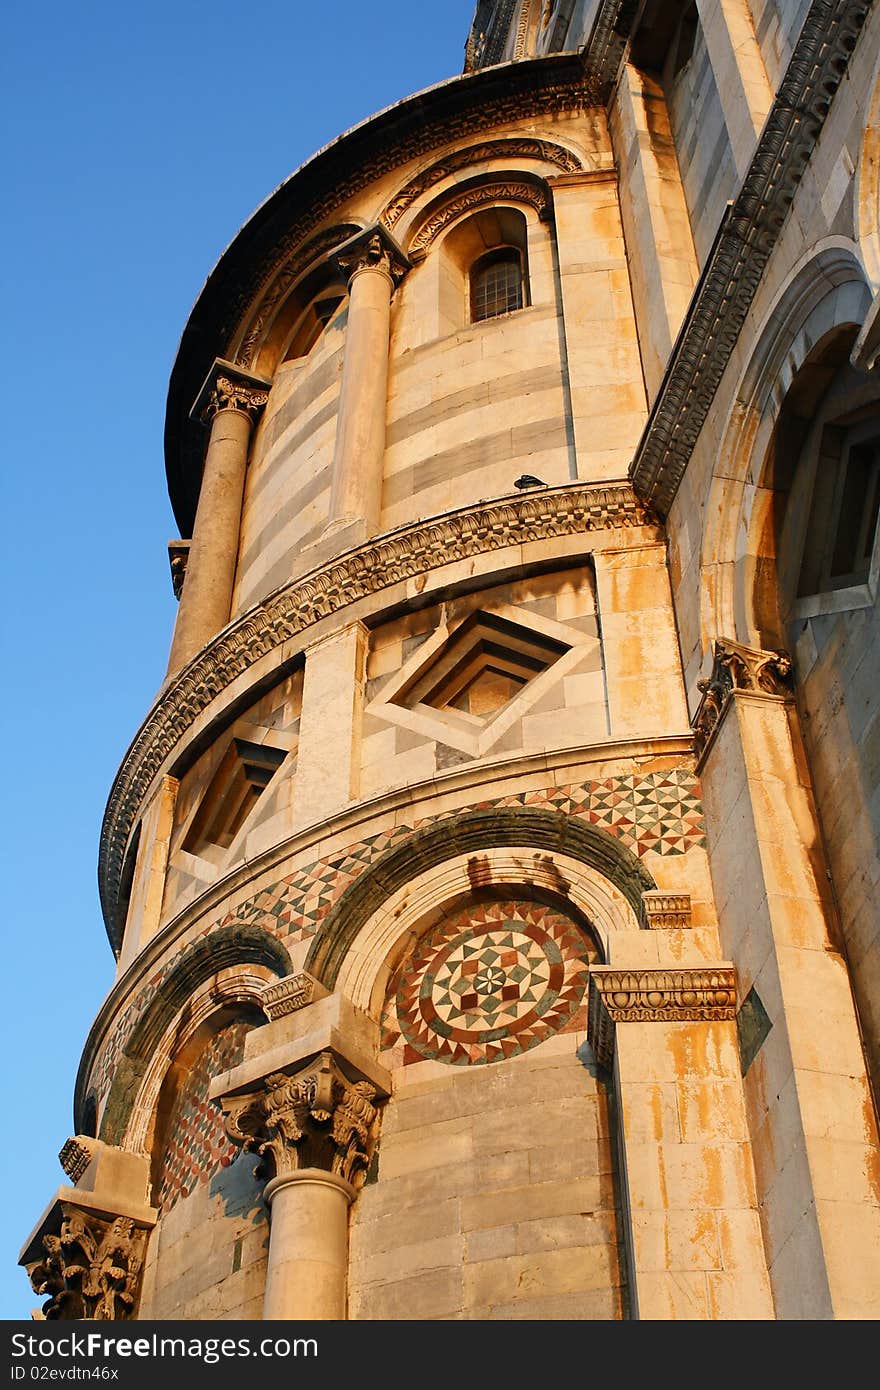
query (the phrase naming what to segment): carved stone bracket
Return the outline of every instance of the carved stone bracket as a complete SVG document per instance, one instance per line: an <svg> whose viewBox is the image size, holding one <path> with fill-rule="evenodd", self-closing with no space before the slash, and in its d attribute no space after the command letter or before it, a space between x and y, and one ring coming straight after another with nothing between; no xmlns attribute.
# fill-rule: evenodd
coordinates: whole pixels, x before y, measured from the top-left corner
<svg viewBox="0 0 880 1390"><path fill-rule="evenodd" d="M179 602L183 589L191 545L190 540L181 539L168 541L168 551L173 590L175 597Z"/></svg>
<svg viewBox="0 0 880 1390"><path fill-rule="evenodd" d="M379 1130L378 1088L366 1080L349 1080L332 1051L323 1051L309 1066L291 1075L282 1071L269 1074L250 1095L223 1098L230 1138L262 1156L267 1163L267 1178L281 1177L301 1169L323 1169L357 1188L363 1184Z"/></svg>
<svg viewBox="0 0 880 1390"><path fill-rule="evenodd" d="M293 1013L326 996L329 991L312 975L304 971L286 977L265 987L262 992L260 1000L262 1010L272 1022Z"/></svg>
<svg viewBox="0 0 880 1390"><path fill-rule="evenodd" d="M686 929L691 927L691 901L689 893L671 893L660 891L647 891L642 894L642 926L649 929Z"/></svg>
<svg viewBox="0 0 880 1390"><path fill-rule="evenodd" d="M234 364L217 358L203 384L190 413L192 418L209 424L216 414L224 410L236 410L247 414L253 422L267 403L271 384L268 380L250 375Z"/></svg>
<svg viewBox="0 0 880 1390"><path fill-rule="evenodd" d="M342 278L350 285L355 275L364 270L382 271L390 280L396 290L412 263L384 228L377 224L351 238L338 249L332 257Z"/></svg>
<svg viewBox="0 0 880 1390"><path fill-rule="evenodd" d="M78 1135L68 1139L62 1147L58 1156L61 1167L75 1185L85 1173L100 1146L100 1141L89 1136Z"/></svg>
<svg viewBox="0 0 880 1390"><path fill-rule="evenodd" d="M624 970L607 967L594 967L590 972L588 1027L588 1039L600 1063L608 1068L613 1058L615 1026L624 1022L665 1022L729 1020L735 1018L736 996L735 972L732 965L724 963L714 966Z"/></svg>
<svg viewBox="0 0 880 1390"><path fill-rule="evenodd" d="M791 657L784 651L764 651L743 646L724 637L715 641L713 668L710 676L697 682L702 697L692 721L695 748L698 758L702 756L723 715L733 691L748 691L781 698L790 698L793 690L793 671Z"/></svg>

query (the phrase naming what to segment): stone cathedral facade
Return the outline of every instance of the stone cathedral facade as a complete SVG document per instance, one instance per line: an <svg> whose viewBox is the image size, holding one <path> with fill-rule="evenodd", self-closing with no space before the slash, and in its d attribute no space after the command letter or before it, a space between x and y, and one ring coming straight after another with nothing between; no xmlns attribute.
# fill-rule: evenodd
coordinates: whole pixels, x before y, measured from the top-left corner
<svg viewBox="0 0 880 1390"><path fill-rule="evenodd" d="M167 675L115 778L102 832L99 882L119 974L85 1044L61 1186L21 1254L48 1319L865 1319L880 1316L880 866L878 582L880 578L880 6L856 0L479 0L461 74L360 124L301 167L253 214L212 272L187 324L170 381L166 434L167 480L181 536L169 549L179 608Z"/></svg>

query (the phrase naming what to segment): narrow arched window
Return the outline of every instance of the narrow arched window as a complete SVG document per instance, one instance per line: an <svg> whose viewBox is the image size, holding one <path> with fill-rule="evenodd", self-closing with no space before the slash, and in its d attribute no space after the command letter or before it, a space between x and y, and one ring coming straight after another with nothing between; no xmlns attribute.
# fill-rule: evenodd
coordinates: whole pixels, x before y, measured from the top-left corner
<svg viewBox="0 0 880 1390"><path fill-rule="evenodd" d="M480 322L521 309L524 303L524 284L522 254L517 248L503 247L488 253L475 262L470 271L470 298L472 322Z"/></svg>

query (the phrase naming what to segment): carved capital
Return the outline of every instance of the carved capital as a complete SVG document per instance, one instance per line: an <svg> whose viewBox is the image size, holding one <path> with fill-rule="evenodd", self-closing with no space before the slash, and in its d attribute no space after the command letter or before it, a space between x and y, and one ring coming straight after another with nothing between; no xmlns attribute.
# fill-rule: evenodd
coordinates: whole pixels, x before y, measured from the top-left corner
<svg viewBox="0 0 880 1390"><path fill-rule="evenodd" d="M306 1007L317 1000L327 996L328 991L314 976L304 971L286 977L265 987L261 992L260 1001L263 1011L272 1022Z"/></svg>
<svg viewBox="0 0 880 1390"><path fill-rule="evenodd" d="M191 544L189 540L180 539L167 542L172 583L175 598L179 601L183 590Z"/></svg>
<svg viewBox="0 0 880 1390"><path fill-rule="evenodd" d="M350 239L334 254L333 259L341 276L349 287L357 273L368 270L384 274L390 280L393 290L397 288L410 266L410 262L384 228L376 225Z"/></svg>
<svg viewBox="0 0 880 1390"><path fill-rule="evenodd" d="M247 414L253 423L267 402L271 383L262 378L255 377L243 371L232 363L220 359L216 359L202 386L190 413L192 418L208 425L220 411L233 410Z"/></svg>
<svg viewBox="0 0 880 1390"><path fill-rule="evenodd" d="M642 926L649 929L685 929L691 927L691 901L689 893L671 893L659 891L647 891L642 894Z"/></svg>
<svg viewBox="0 0 880 1390"><path fill-rule="evenodd" d="M60 1229L42 1237L43 1257L27 1266L32 1286L36 1294L49 1296L41 1311L46 1320L129 1320L136 1311L148 1232L128 1216L103 1217L64 1201L60 1206L61 1218Z"/></svg>
<svg viewBox="0 0 880 1390"><path fill-rule="evenodd" d="M601 1064L608 1067L613 1057L615 1026L624 1022L687 1022L728 1020L735 1018L736 996L735 972L732 965L724 963L716 966L657 969L620 970L609 967L594 967L590 972L588 1039Z"/></svg>
<svg viewBox="0 0 880 1390"><path fill-rule="evenodd" d="M349 1081L332 1052L326 1051L298 1073L275 1072L265 1077L257 1089L248 1095L222 1099L227 1115L227 1131L234 1141L264 1157L267 1178L284 1176L303 1168L318 1168L333 1173L356 1188L364 1181L377 1139L379 1116L377 1088L366 1080Z"/></svg>
<svg viewBox="0 0 880 1390"><path fill-rule="evenodd" d="M713 673L697 683L702 696L692 722L697 757L701 757L721 719L733 691L748 691L781 698L790 698L793 690L793 671L791 657L784 651L766 651L748 648L725 638L719 638L714 645Z"/></svg>

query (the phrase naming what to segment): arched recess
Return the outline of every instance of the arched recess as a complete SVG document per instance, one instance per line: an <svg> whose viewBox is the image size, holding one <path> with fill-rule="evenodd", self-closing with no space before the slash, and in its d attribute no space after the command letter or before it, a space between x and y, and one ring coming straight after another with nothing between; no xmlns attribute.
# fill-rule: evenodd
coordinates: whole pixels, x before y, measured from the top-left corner
<svg viewBox="0 0 880 1390"><path fill-rule="evenodd" d="M826 349L836 358L837 344L847 332L852 340L870 306L870 294L854 244L842 238L831 238L796 267L767 318L733 401L706 500L701 561L701 654L704 664L716 638L723 635L753 647L771 648L785 644L775 600L777 547L792 481L791 470L781 465L797 446L775 439L784 403L798 374L810 361L812 379L803 378L804 400L811 406L829 383L828 364L821 360ZM692 690L699 671L696 665L689 672Z"/></svg>
<svg viewBox="0 0 880 1390"><path fill-rule="evenodd" d="M470 885L489 889L481 861L488 850L502 850L534 856L525 882L570 901L566 888L541 856L561 857L590 867L609 882L638 919L642 893L657 886L644 864L613 836L587 822L561 813L538 809L498 808L472 811L427 826L384 855L342 895L325 920L310 949L305 966L329 988L335 988L347 956L371 919L381 922L382 909L397 891L447 862L454 866L463 857L472 863ZM583 907L574 899L575 910L586 913L586 898Z"/></svg>
<svg viewBox="0 0 880 1390"><path fill-rule="evenodd" d="M348 222L333 225L312 238L278 266L254 304L229 348L229 357L250 371L270 379L289 346L298 324L310 305L326 293L344 293L344 287L330 258L332 250L363 229L361 222Z"/></svg>
<svg viewBox="0 0 880 1390"><path fill-rule="evenodd" d="M110 1091L101 1117L99 1137L109 1143L121 1144L135 1127L139 1140L144 1133L151 1105L143 1090L149 1073L157 1086L155 1060L162 1055L162 1044L189 1018L201 1023L199 1000L211 1000L211 989L221 989L224 972L245 973L243 1001L255 998L256 986L246 978L265 980L282 977L291 971L291 959L283 943L258 926L237 924L217 930L190 947L160 984L153 999L131 1033L116 1062ZM257 973L244 971L244 967L258 967ZM226 990L236 987L234 974ZM78 1126L81 1118L79 1104L75 1118Z"/></svg>

